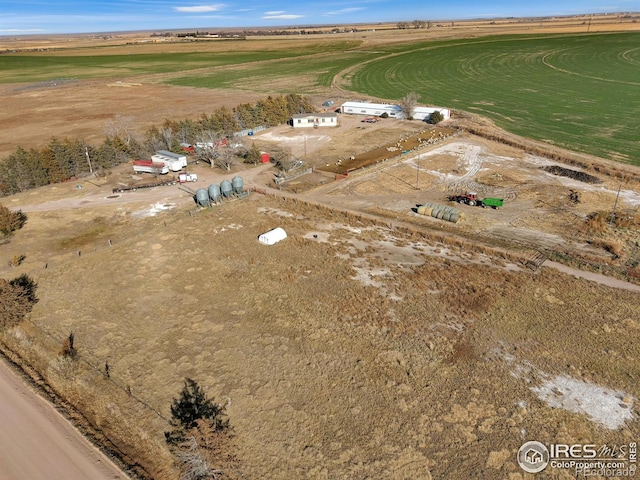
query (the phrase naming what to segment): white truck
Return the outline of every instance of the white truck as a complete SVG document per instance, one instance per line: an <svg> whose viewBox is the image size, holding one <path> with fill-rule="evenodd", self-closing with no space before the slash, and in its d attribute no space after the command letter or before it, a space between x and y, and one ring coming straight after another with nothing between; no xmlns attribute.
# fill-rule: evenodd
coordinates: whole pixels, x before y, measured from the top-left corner
<svg viewBox="0 0 640 480"><path fill-rule="evenodd" d="M196 182L198 179L197 174L193 173L180 173L178 176L178 182L181 183L192 182Z"/></svg>

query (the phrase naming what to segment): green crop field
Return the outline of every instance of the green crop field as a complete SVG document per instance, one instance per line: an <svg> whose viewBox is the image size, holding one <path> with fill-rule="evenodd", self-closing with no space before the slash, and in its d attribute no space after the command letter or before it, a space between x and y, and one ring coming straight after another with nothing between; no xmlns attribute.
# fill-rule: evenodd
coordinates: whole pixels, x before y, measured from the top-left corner
<svg viewBox="0 0 640 480"><path fill-rule="evenodd" d="M318 90L330 86L335 75L347 68L362 61L377 58L375 53L362 53L354 51L347 51L327 54L309 56L302 58L289 58L249 65L220 69L173 79L166 82L174 85L211 88L231 88L250 89L267 93L292 93L307 94L314 93ZM299 91L292 92L292 88Z"/></svg>
<svg viewBox="0 0 640 480"><path fill-rule="evenodd" d="M229 41L227 51L204 52L144 53L118 54L103 54L99 48L92 49L94 56L85 51L76 55L15 54L0 55L0 83L18 83L33 82L64 78L119 78L161 73L187 72L202 69L210 69L232 65L250 64L257 62L279 61L282 59L309 56L336 51L342 51L352 46L354 42L327 42L307 43L295 48L290 45L279 46L277 42L251 50L235 50Z"/></svg>
<svg viewBox="0 0 640 480"><path fill-rule="evenodd" d="M295 44L275 40L256 41L255 48L239 48L235 42L214 45L217 51L188 51L169 53L106 54L100 51L55 55L45 53L0 55L0 83L23 83L64 78L128 78L151 74L171 74L160 80L171 84L204 88L249 89L256 92L309 94L326 92L337 76L343 76L342 87L354 92L354 97L370 96L395 102L411 92L418 94L420 103L473 112L489 117L506 130L573 150L640 166L639 125L640 89L640 32L607 34L564 34L528 36L503 36L379 45L373 51L355 40L311 39Z"/></svg>
<svg viewBox="0 0 640 480"><path fill-rule="evenodd" d="M525 37L498 37L439 42L417 45L404 53L385 56L362 65L350 78L352 91L397 101L411 91L417 93L422 103L476 112L492 119L500 126L512 132L570 149L640 166L639 122L640 102L640 33L623 33L619 34L576 35Z"/></svg>

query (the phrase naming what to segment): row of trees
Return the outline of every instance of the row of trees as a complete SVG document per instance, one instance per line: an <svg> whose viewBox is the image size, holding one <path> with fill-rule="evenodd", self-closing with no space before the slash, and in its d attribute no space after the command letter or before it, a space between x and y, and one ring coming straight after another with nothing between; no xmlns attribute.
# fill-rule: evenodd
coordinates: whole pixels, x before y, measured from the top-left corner
<svg viewBox="0 0 640 480"><path fill-rule="evenodd" d="M426 28L428 29L432 28L432 22L430 21L418 20L414 20L410 22L403 21L397 23L397 29L408 29L412 28L417 29L422 29Z"/></svg>
<svg viewBox="0 0 640 480"><path fill-rule="evenodd" d="M65 181L97 170L112 168L133 158L147 158L158 149L165 149L177 152L181 150L180 143L214 143L223 138L232 138L238 132L260 126L273 126L287 122L292 114L314 112L314 108L309 99L293 94L283 96L269 97L254 104L241 104L234 108L219 107L210 114L203 113L200 118L180 120L167 119L160 127L155 126L141 133L132 117L116 116L105 128L107 136L100 146L92 146L79 139L58 139L53 137L45 148L27 150L21 146L0 164L0 195L8 195L49 184Z"/></svg>

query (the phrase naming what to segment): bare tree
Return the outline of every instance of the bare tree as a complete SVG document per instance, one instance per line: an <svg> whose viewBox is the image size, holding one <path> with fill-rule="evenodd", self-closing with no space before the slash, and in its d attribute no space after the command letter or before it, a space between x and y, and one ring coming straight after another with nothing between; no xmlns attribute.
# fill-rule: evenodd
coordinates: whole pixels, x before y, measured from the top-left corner
<svg viewBox="0 0 640 480"><path fill-rule="evenodd" d="M194 480L217 479L222 477L223 472L212 468L204 457L200 451L198 444L194 436L189 436L180 447L182 448L176 455L178 459L182 462L184 470L180 480Z"/></svg>
<svg viewBox="0 0 640 480"><path fill-rule="evenodd" d="M410 120L413 119L413 113L414 109L417 104L418 100L418 96L415 92L411 92L401 99L400 104L403 113L405 118Z"/></svg>
<svg viewBox="0 0 640 480"><path fill-rule="evenodd" d="M218 149L221 139L217 133L211 130L205 130L200 133L197 140L196 147L198 159L199 160L209 163L212 168L216 165L216 160L220 155Z"/></svg>
<svg viewBox="0 0 640 480"><path fill-rule="evenodd" d="M290 147L281 147L279 148L274 148L271 153L271 157L273 161L281 172L286 174L295 168L302 166L303 162L292 154Z"/></svg>
<svg viewBox="0 0 640 480"><path fill-rule="evenodd" d="M420 29L425 28L426 24L427 23L423 20L416 20L418 19L414 20L413 19L412 24L414 29Z"/></svg>
<svg viewBox="0 0 640 480"><path fill-rule="evenodd" d="M235 164L235 153L232 148L227 147L223 147L218 153L220 153L214 159L214 164L218 167L223 169L230 172L232 166Z"/></svg>
<svg viewBox="0 0 640 480"><path fill-rule="evenodd" d="M107 136L112 137L118 137L125 143L127 147L131 146L131 142L135 139L136 135L135 128L134 117L130 116L126 116L116 115L113 119L106 124L105 129Z"/></svg>
<svg viewBox="0 0 640 480"><path fill-rule="evenodd" d="M160 132L164 140L165 144L167 150L171 150L171 148L173 144L173 139L174 133L172 129L173 128L167 127L163 127Z"/></svg>
<svg viewBox="0 0 640 480"><path fill-rule="evenodd" d="M398 22L397 24L397 28L400 29L408 29L409 27L409 23L407 22Z"/></svg>

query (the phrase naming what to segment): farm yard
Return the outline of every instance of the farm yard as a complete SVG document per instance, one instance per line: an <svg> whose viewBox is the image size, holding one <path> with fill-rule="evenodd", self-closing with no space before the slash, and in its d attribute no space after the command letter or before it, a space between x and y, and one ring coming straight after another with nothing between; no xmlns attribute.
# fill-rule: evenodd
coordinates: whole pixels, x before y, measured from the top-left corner
<svg viewBox="0 0 640 480"><path fill-rule="evenodd" d="M249 141L265 151L283 147L314 170L276 187L274 166L235 164L229 173L201 164L189 166L199 176L194 189L242 175L250 195L198 210L190 194L171 185L117 194L112 189L133 179L127 164L99 177L39 188L1 199L2 204L28 213L28 224L0 247L2 259L26 254L20 266L0 265L2 279L26 273L37 281L39 301L25 322L0 334L3 341L41 374L44 382L69 401L136 466L131 476L171 480L180 474L165 442L170 405L186 377L196 379L217 402L225 402L233 430L224 455L211 459L231 479L353 478L428 479L450 478L523 480L528 477L514 460L524 440L621 445L639 439L638 295L640 288L640 185L636 146L630 138L637 80L633 75L635 33L527 36L429 40L419 33L396 35L347 34L336 42L311 40L294 61L293 40L270 39L160 47L198 50L191 58L164 63L151 45L109 45L105 56L139 49L119 78L100 69L99 55L89 60L104 78L80 79L68 58L71 81L50 85L54 77L35 76L37 59L22 71L28 81L18 86L9 70L0 70L7 104L38 108L33 124L14 110L0 112L0 124L17 135L0 139L2 149L48 143L44 135L101 135L100 127L111 115L140 115L140 125L160 123L164 114L199 116L209 105L232 105L274 93L308 90L320 110L323 100L345 101L359 95L395 102L409 91L420 93L422 103L455 108L454 118L440 125L386 119L367 124L358 116L339 115L339 127L300 131L283 124L257 133ZM447 196L471 191L505 200L496 210L448 203ZM457 224L418 214L415 207L429 202L453 205L463 214ZM582 66L588 48L600 48L602 63L621 66L616 78L606 78L591 58ZM272 247L260 244L257 236L276 227L283 227L288 237ZM59 349L73 331L80 361L64 361ZM206 52L229 47L247 49L237 63ZM540 473L540 478L574 478L566 471ZM617 114L600 114L606 96ZM300 78L283 74L299 65ZM37 55L49 61L65 51ZM404 65L425 65L426 70L403 69ZM84 100L71 107L63 99ZM612 207L619 213L610 225Z"/></svg>

